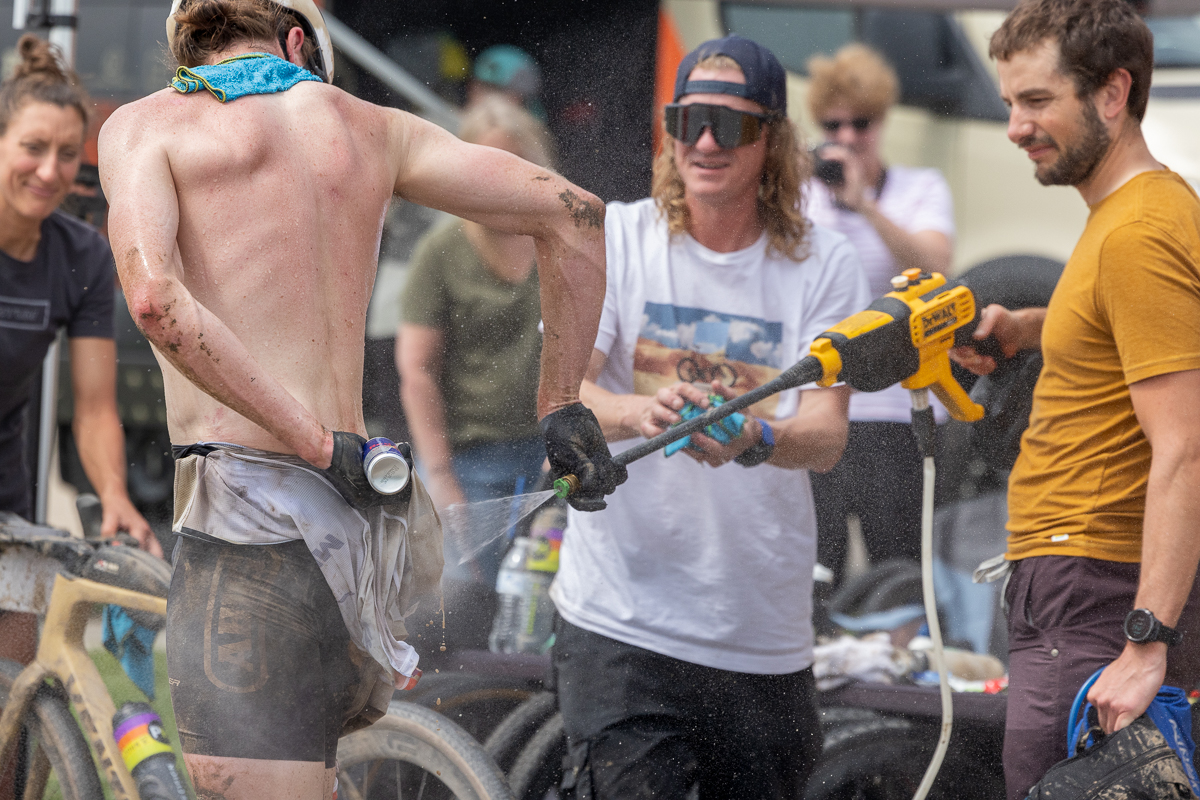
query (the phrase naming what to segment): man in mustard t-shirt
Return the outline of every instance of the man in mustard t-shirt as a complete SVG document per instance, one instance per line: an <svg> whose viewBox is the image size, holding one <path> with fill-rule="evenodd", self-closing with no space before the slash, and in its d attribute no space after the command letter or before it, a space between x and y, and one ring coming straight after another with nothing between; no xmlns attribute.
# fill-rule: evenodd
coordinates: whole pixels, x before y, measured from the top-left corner
<svg viewBox="0 0 1200 800"><path fill-rule="evenodd" d="M1066 757L1066 721L1072 697L1092 672L1108 666L1089 696L1106 731L1119 730L1143 712L1164 680L1191 690L1197 679L1187 646L1200 644L1200 624L1178 642L1200 553L1200 206L1196 193L1182 178L1154 160L1139 127L1147 102L1153 59L1153 36L1125 0L1023 0L991 39L991 55L997 59L1002 96L1011 109L1008 135L1032 160L1041 184L1075 186L1090 208L1089 220L1046 310L987 307L976 337L993 334L1009 356L1024 348L1042 348L1045 365L1035 390L1030 425L1010 479L1007 559L1014 564L1005 595L1009 606L1010 680L1004 759L1009 800L1019 800L1053 763ZM996 366L991 359L960 349L959 362L983 374Z"/></svg>

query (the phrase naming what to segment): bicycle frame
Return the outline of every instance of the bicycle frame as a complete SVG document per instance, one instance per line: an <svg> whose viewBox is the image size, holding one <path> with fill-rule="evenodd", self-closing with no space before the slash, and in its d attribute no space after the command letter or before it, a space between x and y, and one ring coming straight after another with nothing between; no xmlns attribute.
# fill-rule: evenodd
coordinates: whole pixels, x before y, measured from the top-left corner
<svg viewBox="0 0 1200 800"><path fill-rule="evenodd" d="M18 738L20 725L38 689L48 677L56 678L63 684L107 780L117 800L140 800L136 785L125 764L113 735L112 723L115 707L108 690L83 644L84 631L94 604L110 604L166 616L166 599L79 578L71 578L59 573L54 578L35 660L24 669L13 685L9 699L0 715L0 764ZM49 765L42 765L30 775L31 782L45 783ZM42 786L37 786L36 796L40 797ZM35 596L32 604L39 605Z"/></svg>

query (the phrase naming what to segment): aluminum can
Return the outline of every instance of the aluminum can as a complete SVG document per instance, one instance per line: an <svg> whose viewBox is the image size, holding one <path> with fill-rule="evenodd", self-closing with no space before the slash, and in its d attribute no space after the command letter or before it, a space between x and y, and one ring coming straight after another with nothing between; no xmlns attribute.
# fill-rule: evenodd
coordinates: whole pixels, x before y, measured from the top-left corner
<svg viewBox="0 0 1200 800"><path fill-rule="evenodd" d="M386 438L378 437L367 441L363 446L363 467L368 481L377 492L388 495L396 494L403 490L410 480L410 468L407 461L392 441Z"/></svg>

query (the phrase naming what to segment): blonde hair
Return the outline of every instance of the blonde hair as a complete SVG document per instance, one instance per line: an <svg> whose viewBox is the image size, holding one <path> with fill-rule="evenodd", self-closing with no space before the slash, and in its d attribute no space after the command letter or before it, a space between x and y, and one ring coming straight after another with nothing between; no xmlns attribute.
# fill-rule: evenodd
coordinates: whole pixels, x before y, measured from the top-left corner
<svg viewBox="0 0 1200 800"><path fill-rule="evenodd" d="M530 114L511 101L498 95L487 95L471 105L462 117L459 130L459 137L466 142L477 144L490 133L498 131L508 136L517 145L516 154L528 161L548 169L554 169L555 157L553 144L549 133L545 126Z"/></svg>
<svg viewBox="0 0 1200 800"><path fill-rule="evenodd" d="M83 122L85 131L89 121L89 99L77 74L64 66L60 49L27 32L19 39L17 49L21 60L10 78L0 85L0 136L4 133L17 112L29 102L42 102L77 110Z"/></svg>
<svg viewBox="0 0 1200 800"><path fill-rule="evenodd" d="M848 104L856 113L879 119L897 100L899 84L895 71L880 54L863 44L853 43L842 48L831 58L816 55L808 61L808 69L811 79L808 96L808 104L814 119L819 121L830 108L840 103Z"/></svg>
<svg viewBox="0 0 1200 800"><path fill-rule="evenodd" d="M757 210L768 234L768 250L783 257L801 260L808 255L806 238L811 225L801 212L803 187L810 176L809 160L801 158L801 136L790 119L780 116L766 125L767 150L757 198ZM664 131L664 144L653 163L652 194L661 215L665 218L671 235L684 234L690 222L684 183L674 160L674 139ZM719 55L701 59L696 68L714 69L729 68L742 69L730 58Z"/></svg>

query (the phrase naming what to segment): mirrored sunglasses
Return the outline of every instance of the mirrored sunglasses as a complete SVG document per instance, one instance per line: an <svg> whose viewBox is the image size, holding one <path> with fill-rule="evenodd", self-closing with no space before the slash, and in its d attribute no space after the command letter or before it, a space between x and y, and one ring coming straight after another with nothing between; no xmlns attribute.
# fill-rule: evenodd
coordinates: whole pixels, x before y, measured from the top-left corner
<svg viewBox="0 0 1200 800"><path fill-rule="evenodd" d="M850 120L825 120L820 123L822 129L826 132L832 134L838 133L843 126L849 126L853 128L855 132L861 133L867 130L873 124L873 119L868 117L860 117Z"/></svg>
<svg viewBox="0 0 1200 800"><path fill-rule="evenodd" d="M765 124L773 120L772 116L736 110L726 106L695 103L691 104L669 104L664 107L664 118L666 131L672 137L689 145L696 144L706 127L710 130L718 145L725 150L755 142L760 138Z"/></svg>

